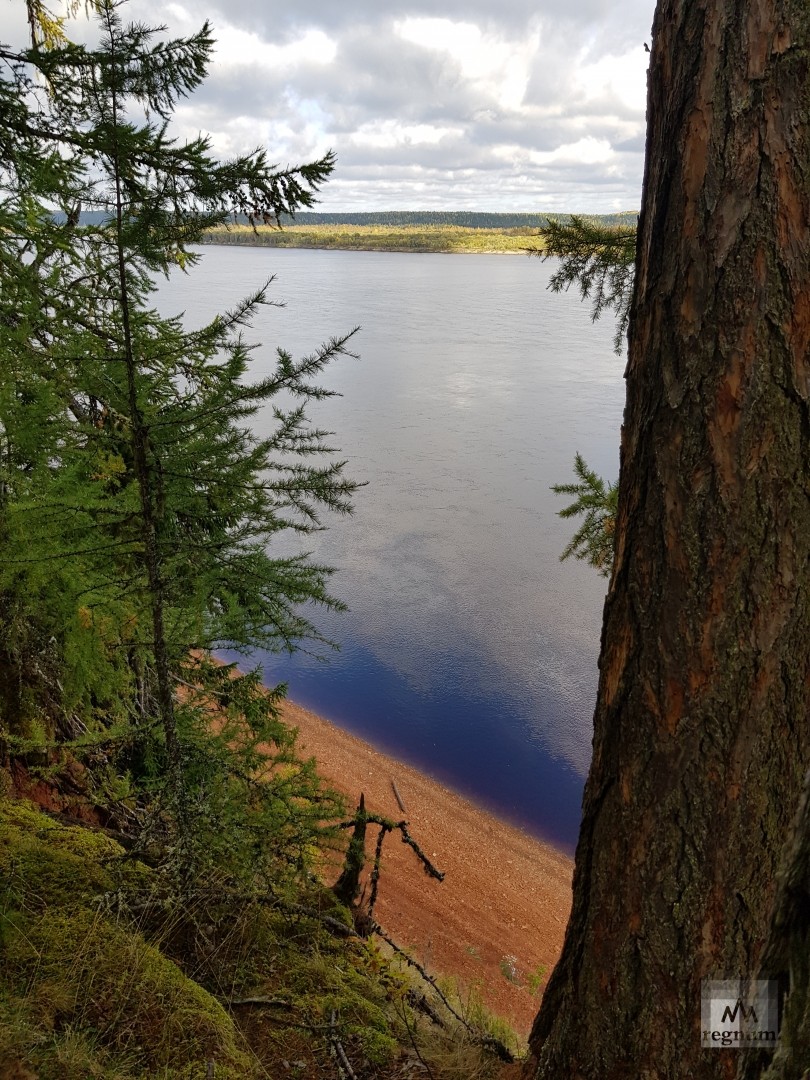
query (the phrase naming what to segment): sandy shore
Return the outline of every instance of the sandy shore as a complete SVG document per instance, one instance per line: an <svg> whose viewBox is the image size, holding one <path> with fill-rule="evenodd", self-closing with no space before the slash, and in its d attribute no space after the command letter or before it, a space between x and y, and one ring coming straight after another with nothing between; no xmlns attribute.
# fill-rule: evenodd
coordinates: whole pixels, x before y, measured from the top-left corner
<svg viewBox="0 0 810 1080"><path fill-rule="evenodd" d="M393 937L433 971L457 977L464 986L480 986L485 1003L527 1035L546 979L559 955L570 906L572 859L496 818L415 769L398 762L301 707L287 701L283 709L285 719L299 730L303 752L316 758L321 773L356 804L363 791L368 809L398 820L404 817L409 821L412 834L434 864L447 875L441 884L425 875L413 854L394 836L386 837L376 917ZM407 811L404 815L396 802L394 782Z"/></svg>

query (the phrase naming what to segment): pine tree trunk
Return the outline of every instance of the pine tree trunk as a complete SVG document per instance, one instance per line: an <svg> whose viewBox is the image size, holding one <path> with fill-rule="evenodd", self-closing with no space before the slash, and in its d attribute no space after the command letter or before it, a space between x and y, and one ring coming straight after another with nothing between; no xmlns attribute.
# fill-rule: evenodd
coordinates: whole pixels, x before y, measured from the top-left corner
<svg viewBox="0 0 810 1080"><path fill-rule="evenodd" d="M536 1075L546 1080L731 1078L739 1062L739 1052L700 1049L700 980L754 974L761 958L781 852L789 835L810 755L810 354L810 144L808 138L810 11L806 0L659 0L655 18L649 82L647 159L630 333L615 564L605 609L592 767L586 788L574 883L574 902L561 961L553 973L531 1036Z"/></svg>
<svg viewBox="0 0 810 1080"><path fill-rule="evenodd" d="M805 1080L810 1069L810 772L808 772L794 834L781 870L774 913L760 968L759 977L777 980L782 993L786 993L779 1047L775 1053L752 1052L742 1064L738 1080Z"/></svg>

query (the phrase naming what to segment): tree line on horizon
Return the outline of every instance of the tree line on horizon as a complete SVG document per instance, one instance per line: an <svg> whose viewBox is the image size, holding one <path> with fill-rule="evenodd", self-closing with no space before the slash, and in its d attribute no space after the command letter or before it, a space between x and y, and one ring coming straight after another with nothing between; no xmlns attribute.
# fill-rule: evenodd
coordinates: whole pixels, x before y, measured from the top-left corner
<svg viewBox="0 0 810 1080"><path fill-rule="evenodd" d="M450 226L478 229L492 229L545 228L552 222L568 222L573 215L609 226L627 224L628 219L637 220L637 212L588 215L561 213L528 213L461 211L392 211L347 212L300 211L292 215L281 215L281 225L309 225L332 224L336 225L429 226Z"/></svg>
<svg viewBox="0 0 810 1080"><path fill-rule="evenodd" d="M280 212L278 219L281 226L307 226L330 225L413 227L448 226L476 229L543 229L556 222L567 223L574 217L609 227L625 225L637 221L637 211L606 214L521 213L457 211L395 211L355 212L329 212L297 210L293 213ZM97 224L104 219L104 211L81 210L80 220L84 224ZM250 223L248 214L235 214L228 219L235 224L246 225ZM57 220L65 221L66 214L57 215ZM260 223L273 224L274 220Z"/></svg>

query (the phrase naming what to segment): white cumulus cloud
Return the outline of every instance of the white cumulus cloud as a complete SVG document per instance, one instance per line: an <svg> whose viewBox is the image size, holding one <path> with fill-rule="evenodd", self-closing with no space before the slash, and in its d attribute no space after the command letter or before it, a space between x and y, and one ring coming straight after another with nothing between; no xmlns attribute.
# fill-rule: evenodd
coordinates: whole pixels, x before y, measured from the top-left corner
<svg viewBox="0 0 810 1080"><path fill-rule="evenodd" d="M282 8L245 0L195 0L195 4L160 0L132 0L121 7L122 18L168 27L168 34L187 35L208 18L217 41L207 81L177 111L173 130L182 138L209 132L216 152L229 156L265 144L272 159L285 164L306 161L332 147L338 156L337 171L322 193L322 209L446 208L533 211L571 210L595 212L638 207L643 169L647 54L642 45L648 38L655 0L499 0L342 0L302 0ZM0 5L0 41L23 46L26 32L23 0ZM82 12L68 29L75 41L88 41L94 36Z"/></svg>

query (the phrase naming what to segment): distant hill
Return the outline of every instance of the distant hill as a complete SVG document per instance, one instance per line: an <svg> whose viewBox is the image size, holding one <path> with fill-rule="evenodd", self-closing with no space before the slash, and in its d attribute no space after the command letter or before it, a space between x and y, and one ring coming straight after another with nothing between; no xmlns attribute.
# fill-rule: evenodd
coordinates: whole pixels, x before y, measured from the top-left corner
<svg viewBox="0 0 810 1080"><path fill-rule="evenodd" d="M305 211L294 216L282 215L281 220L282 225L295 224L301 226L334 225L369 226L449 226L491 230L495 229L540 228L546 225L549 220L567 220L571 214L473 212L469 211L384 211L370 212L328 213ZM580 216L609 225L634 223L637 217L637 210L619 213L598 215L584 214ZM81 213L80 224L89 225L99 224L110 217L104 211L90 211ZM59 213L54 216L59 223L64 222L66 215ZM240 214L239 223L247 224L247 218Z"/></svg>
<svg viewBox="0 0 810 1080"><path fill-rule="evenodd" d="M300 212L293 219L288 215L282 215L281 225L294 223L303 226L328 225L441 226L488 229L540 228L545 226L549 220L568 220L571 214L474 212L470 211L380 211L373 212L338 213ZM633 223L639 214L636 210L620 213L601 215L580 215L609 225Z"/></svg>

